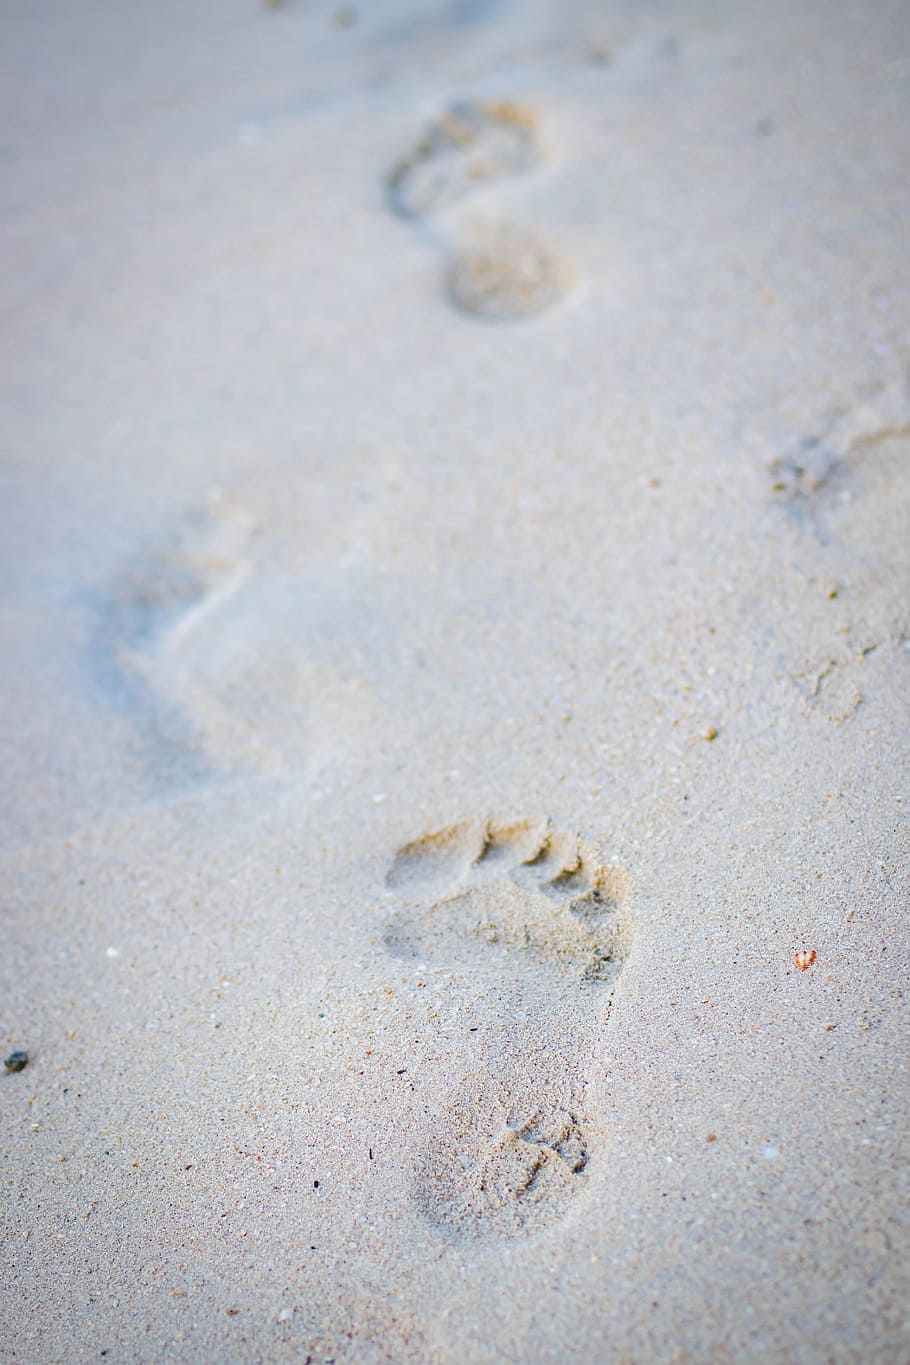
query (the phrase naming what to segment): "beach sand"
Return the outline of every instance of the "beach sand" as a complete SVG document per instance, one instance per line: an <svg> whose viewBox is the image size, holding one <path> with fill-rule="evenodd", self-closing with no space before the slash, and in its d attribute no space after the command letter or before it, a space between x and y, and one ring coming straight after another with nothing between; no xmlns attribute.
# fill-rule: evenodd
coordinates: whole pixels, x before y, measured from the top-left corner
<svg viewBox="0 0 910 1365"><path fill-rule="evenodd" d="M909 22L902 0L844 5L397 0L369 5L39 0L7 10L0 56L2 218L3 885L0 1034L29 1064L0 1075L3 1263L0 1360L216 1362L910 1362L908 907L910 772Z"/></svg>

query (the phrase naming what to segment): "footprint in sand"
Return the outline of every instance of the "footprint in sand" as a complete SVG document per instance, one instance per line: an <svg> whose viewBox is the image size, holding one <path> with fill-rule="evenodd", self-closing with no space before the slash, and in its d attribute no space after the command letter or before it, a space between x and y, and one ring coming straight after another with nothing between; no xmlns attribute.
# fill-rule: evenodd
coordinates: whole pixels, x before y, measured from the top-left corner
<svg viewBox="0 0 910 1365"><path fill-rule="evenodd" d="M109 700L131 713L153 749L170 764L180 754L184 765L250 762L263 757L247 727L218 699L218 660L209 635L218 633L219 614L244 583L251 569L250 544L256 527L247 513L213 494L205 508L190 519L165 551L138 557L125 569L99 609L93 652L95 673Z"/></svg>
<svg viewBox="0 0 910 1365"><path fill-rule="evenodd" d="M875 681L876 670L888 670L903 653L910 629L905 587L910 569L910 540L907 535L910 501L910 389L902 382L869 391L864 401L829 417L812 436L801 439L770 463L771 496L783 508L796 529L812 538L819 567L833 585L819 605L825 623L812 640L800 640L801 654L788 669L808 713L838 725L852 718Z"/></svg>
<svg viewBox="0 0 910 1365"><path fill-rule="evenodd" d="M895 484L900 496L900 528L895 538L895 548L904 544L907 479L906 444L910 436L910 387L902 382L876 388L861 402L830 415L813 433L795 438L768 464L771 496L799 524L811 531L822 544L850 538L861 552L879 548L879 535L869 536L859 505L864 495ZM898 500L891 497L877 513L878 517ZM864 538L869 542L865 547L857 543Z"/></svg>
<svg viewBox="0 0 910 1365"><path fill-rule="evenodd" d="M477 1021L466 1029L464 1054L450 1058L451 1096L417 1168L418 1203L431 1223L455 1236L507 1236L533 1230L561 1213L567 1200L584 1188L597 1151L598 1127L585 1102L585 1058L629 952L631 937L626 875L620 867L600 865L576 835L554 831L546 821L464 822L417 839L398 850L386 882L403 904L386 925L384 941L388 952L455 980L455 1013Z"/></svg>
<svg viewBox="0 0 910 1365"><path fill-rule="evenodd" d="M430 223L483 188L532 171L543 161L534 112L512 102L462 101L455 103L427 129L414 148L393 167L386 179L387 199L393 210L403 218ZM462 312L493 321L512 321L534 317L556 304L572 286L574 273L564 256L529 229L492 223L469 228L457 222L453 233L436 231L450 258L445 281L449 298Z"/></svg>
<svg viewBox="0 0 910 1365"><path fill-rule="evenodd" d="M405 218L422 218L463 197L478 186L530 171L541 159L534 113L512 102L461 101L454 104L437 120L429 126L414 148L393 167L387 178L387 190L391 206Z"/></svg>

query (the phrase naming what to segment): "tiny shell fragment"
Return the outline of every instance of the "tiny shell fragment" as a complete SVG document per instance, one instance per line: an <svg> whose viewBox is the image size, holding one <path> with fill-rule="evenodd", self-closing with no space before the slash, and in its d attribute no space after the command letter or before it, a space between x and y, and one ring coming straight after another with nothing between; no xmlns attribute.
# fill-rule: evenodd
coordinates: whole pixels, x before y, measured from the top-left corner
<svg viewBox="0 0 910 1365"><path fill-rule="evenodd" d="M794 965L802 971L806 970L816 961L816 953L814 949L810 950L803 949L797 952L794 957Z"/></svg>

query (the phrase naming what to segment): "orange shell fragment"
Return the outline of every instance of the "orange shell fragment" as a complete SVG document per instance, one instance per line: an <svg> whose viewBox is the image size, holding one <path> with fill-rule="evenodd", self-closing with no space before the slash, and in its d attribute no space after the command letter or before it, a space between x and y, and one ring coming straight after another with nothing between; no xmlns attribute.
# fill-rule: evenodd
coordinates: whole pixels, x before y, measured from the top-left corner
<svg viewBox="0 0 910 1365"><path fill-rule="evenodd" d="M814 949L810 950L803 949L797 952L794 957L794 965L802 971L806 970L816 961L816 953Z"/></svg>

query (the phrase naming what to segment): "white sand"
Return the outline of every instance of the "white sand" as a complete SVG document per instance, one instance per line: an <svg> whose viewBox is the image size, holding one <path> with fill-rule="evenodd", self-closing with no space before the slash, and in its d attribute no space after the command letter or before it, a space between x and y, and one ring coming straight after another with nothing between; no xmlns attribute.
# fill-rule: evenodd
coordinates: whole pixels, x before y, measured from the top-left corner
<svg viewBox="0 0 910 1365"><path fill-rule="evenodd" d="M30 1064L0 1078L3 1254L0 1359L17 1361L686 1362L898 1362L910 1360L907 968L910 627L910 289L907 276L910 23L903 0L867 4L379 3L345 11L313 0L126 3L8 5L0 48L3 183L3 921L0 1031Z"/></svg>

